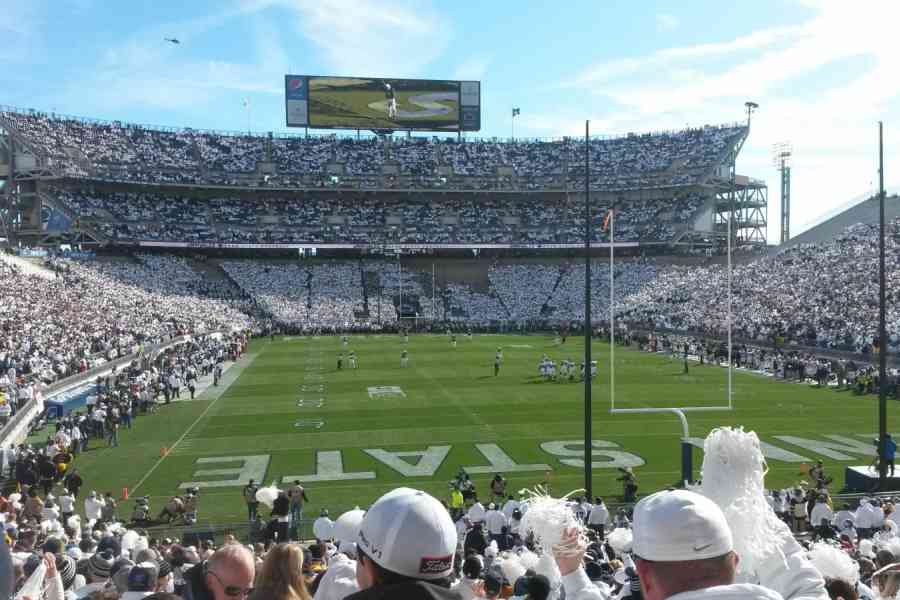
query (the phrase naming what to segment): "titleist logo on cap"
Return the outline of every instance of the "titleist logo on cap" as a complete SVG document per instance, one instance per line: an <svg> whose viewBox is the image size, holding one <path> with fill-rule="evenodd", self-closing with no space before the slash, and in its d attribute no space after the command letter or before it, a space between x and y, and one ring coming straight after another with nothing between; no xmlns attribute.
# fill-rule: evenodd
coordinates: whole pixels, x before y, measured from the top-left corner
<svg viewBox="0 0 900 600"><path fill-rule="evenodd" d="M452 568L453 555L449 555L442 557L423 557L420 562L420 566L419 570L420 574L435 574L442 573Z"/></svg>

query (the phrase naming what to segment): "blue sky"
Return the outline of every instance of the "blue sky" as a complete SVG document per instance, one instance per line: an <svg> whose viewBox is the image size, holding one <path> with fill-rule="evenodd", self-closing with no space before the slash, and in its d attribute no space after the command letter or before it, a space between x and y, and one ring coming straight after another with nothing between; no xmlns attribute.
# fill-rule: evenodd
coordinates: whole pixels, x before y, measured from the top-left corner
<svg viewBox="0 0 900 600"><path fill-rule="evenodd" d="M6 42L0 50L1 103L68 114L163 125L230 130L284 130L283 74L287 73L474 79L482 80L482 137L510 135L510 107L520 107L515 136L580 135L588 118L595 133L617 134L743 120L743 102L754 99L761 106L738 166L739 172L767 180L770 194L770 239L777 237L778 177L771 160L772 145L786 140L793 144L793 232L877 186L877 120L886 121L886 184L900 183L900 145L892 127L900 127L900 41L894 30L900 19L900 1L760 0L728 3L706 1L668 2L574 1L562 3L518 1L246 0L193 1L5 0L0 30ZM162 38L175 36L183 42L175 47Z"/></svg>

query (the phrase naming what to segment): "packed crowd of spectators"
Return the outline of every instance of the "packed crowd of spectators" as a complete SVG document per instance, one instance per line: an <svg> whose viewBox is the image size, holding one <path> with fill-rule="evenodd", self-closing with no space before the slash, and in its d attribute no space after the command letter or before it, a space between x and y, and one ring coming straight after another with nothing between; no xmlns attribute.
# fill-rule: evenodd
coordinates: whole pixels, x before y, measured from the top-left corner
<svg viewBox="0 0 900 600"><path fill-rule="evenodd" d="M91 382L86 407L57 418L54 424L45 425L46 443L33 446L25 443L4 450L4 471L10 479L0 495L3 535L0 545L0 597L26 597L47 600L73 600L77 598L141 598L156 590L173 592L176 581L183 586L184 565L198 559L197 550L176 545L163 548L157 542L148 540L145 532L126 528L149 525L156 521L149 508L149 498L140 499L130 517L119 508L119 497L94 490L89 477L78 472L79 455L98 446L119 447L120 430L144 427L161 405L180 399L194 398L199 385L218 385L226 362L236 360L245 352L248 339L244 332L227 332L198 337L155 354L147 352ZM189 523L199 508L195 489L181 497L183 510L175 516Z"/></svg>
<svg viewBox="0 0 900 600"><path fill-rule="evenodd" d="M348 197L335 194L308 194L304 199L268 197L258 199L233 196L198 198L158 193L124 192L101 192L87 188L61 188L50 193L114 242L150 241L242 243L417 244L580 244L584 235L584 216L578 206L561 196L524 195L512 202L494 195L445 195L439 199L420 197ZM614 225L616 242L668 242L687 229L710 197L697 193L676 193L660 190L649 197L643 193L639 199L623 200L617 210ZM609 241L610 231L602 226L607 208L598 206L592 225L594 242Z"/></svg>
<svg viewBox="0 0 900 600"><path fill-rule="evenodd" d="M831 242L797 246L735 268L733 275L734 335L769 344L778 340L860 353L872 353L878 320L878 226L860 224L851 227ZM625 299L619 313L629 320L658 328L722 334L727 330L727 269L720 264L707 267L667 267ZM888 350L893 353L900 349L900 305L897 292L900 281L900 220L889 223L886 252Z"/></svg>
<svg viewBox="0 0 900 600"><path fill-rule="evenodd" d="M222 267L243 292L255 299L256 305L280 324L303 329L324 328L338 330L354 329L358 326L371 326L380 322L393 323L398 317L401 299L408 313L423 319L432 319L432 300L422 281L422 273L405 271L401 273L396 263L381 261L350 262L332 261L324 263L286 263L248 260L223 261Z"/></svg>
<svg viewBox="0 0 900 600"><path fill-rule="evenodd" d="M856 225L831 242L797 247L735 267L733 279L734 336L757 346L797 345L867 354L873 353L877 319L877 229L871 226ZM620 259L615 266L615 318L640 329L691 332L722 338L727 330L727 273L724 265L691 265L669 264L664 260ZM486 323L506 321L556 323L579 322L584 313L584 267L581 261L565 262L497 263L488 268L488 289L479 289L463 282L451 282L435 290L436 318L454 322ZM355 265L336 269L337 288L322 287L321 298L309 306L322 306L322 313L306 310L310 294L303 295L301 308L281 314L301 314L309 325L321 319L331 325L344 321L374 320L378 302L382 321L393 319L400 288L396 264L369 262L362 277ZM900 221L891 224L887 255L888 283L888 351L900 350L900 310L894 290L900 289ZM254 289L283 287L296 293L295 281L302 281L317 268L291 266L305 273L298 279L297 273L280 271L263 263L246 262L244 268L253 270L256 283L244 291L257 298ZM609 265L604 259L592 264L592 313L597 322L609 319ZM430 316L430 278L427 273L404 272L403 290L408 298L420 297L421 316ZM344 298L341 310L331 308L332 298ZM275 274L268 282L266 269Z"/></svg>
<svg viewBox="0 0 900 600"><path fill-rule="evenodd" d="M355 139L347 137L279 137L255 134L230 134L184 129L154 128L132 124L75 119L31 111L0 111L0 124L50 159L53 167L63 175L120 181L230 185L274 185L292 187L321 187L334 185L369 188L398 186L397 175L405 178L402 185L427 188L454 187L461 189L533 189L579 187L585 172L583 145L578 140L538 141L457 140L452 138L403 137ZM590 176L597 189L632 189L700 183L723 157L727 147L746 131L742 126L707 126L674 132L635 135L612 139L593 139L590 144ZM258 167L262 162L274 164L275 170L263 177Z"/></svg>
<svg viewBox="0 0 900 600"><path fill-rule="evenodd" d="M877 393L881 386L877 365L874 356L836 354L817 348L800 348L790 345L768 345L749 343L739 339L732 346L731 363L734 367L786 381L840 390L848 390L858 395ZM630 330L627 326L617 327L616 341L630 345L635 343L642 351L663 353L686 361L697 361L701 364L717 364L724 367L728 366L727 339L672 333L658 333ZM900 399L900 369L888 365L884 388L888 397ZM600 335L608 340L608 328L601 327Z"/></svg>
<svg viewBox="0 0 900 600"><path fill-rule="evenodd" d="M50 277L27 275L13 265L0 261L0 286L16 292L5 294L0 303L0 368L12 381L22 378L47 384L136 351L142 346L165 341L180 334L236 328L248 329L254 321L246 311L248 302L229 286L206 280L187 266L183 259L172 257L141 256L133 261L81 262L64 259L50 259L49 266L56 273Z"/></svg>

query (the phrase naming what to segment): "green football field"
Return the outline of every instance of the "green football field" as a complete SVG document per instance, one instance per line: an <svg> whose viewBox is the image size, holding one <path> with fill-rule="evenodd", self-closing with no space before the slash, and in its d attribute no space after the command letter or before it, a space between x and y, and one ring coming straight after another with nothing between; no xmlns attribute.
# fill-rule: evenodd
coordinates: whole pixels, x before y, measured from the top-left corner
<svg viewBox="0 0 900 600"><path fill-rule="evenodd" d="M542 354L581 361L582 339L572 339L558 347L550 336L461 336L455 349L445 335L413 335L407 345L398 336L351 336L346 350L338 337L259 339L251 343L250 350L227 374L223 387L208 389L198 400L161 407L157 414L137 419L134 429L121 432L121 447L110 449L98 441L76 461L90 489L151 496L154 513L185 483L201 485L200 522L233 523L246 519L240 490L247 476L269 483L302 479L312 501L307 516L326 505L333 515L358 504L363 507L385 491L403 485L424 489L446 499L449 482L461 466L469 470L483 497L494 471L504 472L513 491L542 482L548 471L554 494L582 488L583 384L541 381L537 366ZM701 439L716 425L740 425L757 432L768 445L770 488L798 481L802 464L821 458L839 488L846 464L870 464L876 427L876 397L786 383L736 370L733 382L734 411L688 413L691 436ZM594 493L609 497L621 495L617 466L633 465L642 494L672 484L679 480L681 424L673 414L610 414L609 345L596 343L592 349L602 368L593 385ZM616 347L615 395L617 408L697 406L726 405L727 369L693 363L685 376L681 361ZM358 370L336 369L337 355L354 349L360 358ZM504 360L498 377L493 375L494 352L501 346ZM402 348L409 348L409 367L399 368ZM695 473L698 477L703 452L694 450ZM130 515L131 505L125 502L119 516Z"/></svg>

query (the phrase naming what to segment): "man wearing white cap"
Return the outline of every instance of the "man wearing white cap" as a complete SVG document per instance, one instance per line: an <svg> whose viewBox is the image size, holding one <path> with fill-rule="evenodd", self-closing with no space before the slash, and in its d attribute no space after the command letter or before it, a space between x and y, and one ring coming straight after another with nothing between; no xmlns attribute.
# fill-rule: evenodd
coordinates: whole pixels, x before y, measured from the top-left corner
<svg viewBox="0 0 900 600"><path fill-rule="evenodd" d="M498 510L495 504L491 502L485 514L484 521L492 540L497 540L501 536L503 528L508 525L507 519L502 512Z"/></svg>
<svg viewBox="0 0 900 600"><path fill-rule="evenodd" d="M313 600L342 600L360 589L357 580L357 552L356 541L358 537L364 513L365 512L358 507L346 512L339 516L332 529L332 534L338 546L339 550L335 556L329 560L327 569L321 578Z"/></svg>
<svg viewBox="0 0 900 600"><path fill-rule="evenodd" d="M393 600L460 600L461 596L449 589L457 543L456 529L446 509L438 500L424 492L407 488L398 488L384 495L369 508L362 521L357 542L358 549L357 578L361 591L349 596L345 600L371 600L389 597Z"/></svg>
<svg viewBox="0 0 900 600"><path fill-rule="evenodd" d="M758 585L734 583L738 559L733 549L732 533L720 508L705 496L685 490L660 491L643 499L635 506L633 526L633 550L636 568L646 600L717 600L731 598L745 600L782 600L782 595ZM567 600L606 599L601 590L590 583L581 564L583 552L556 556Z"/></svg>

